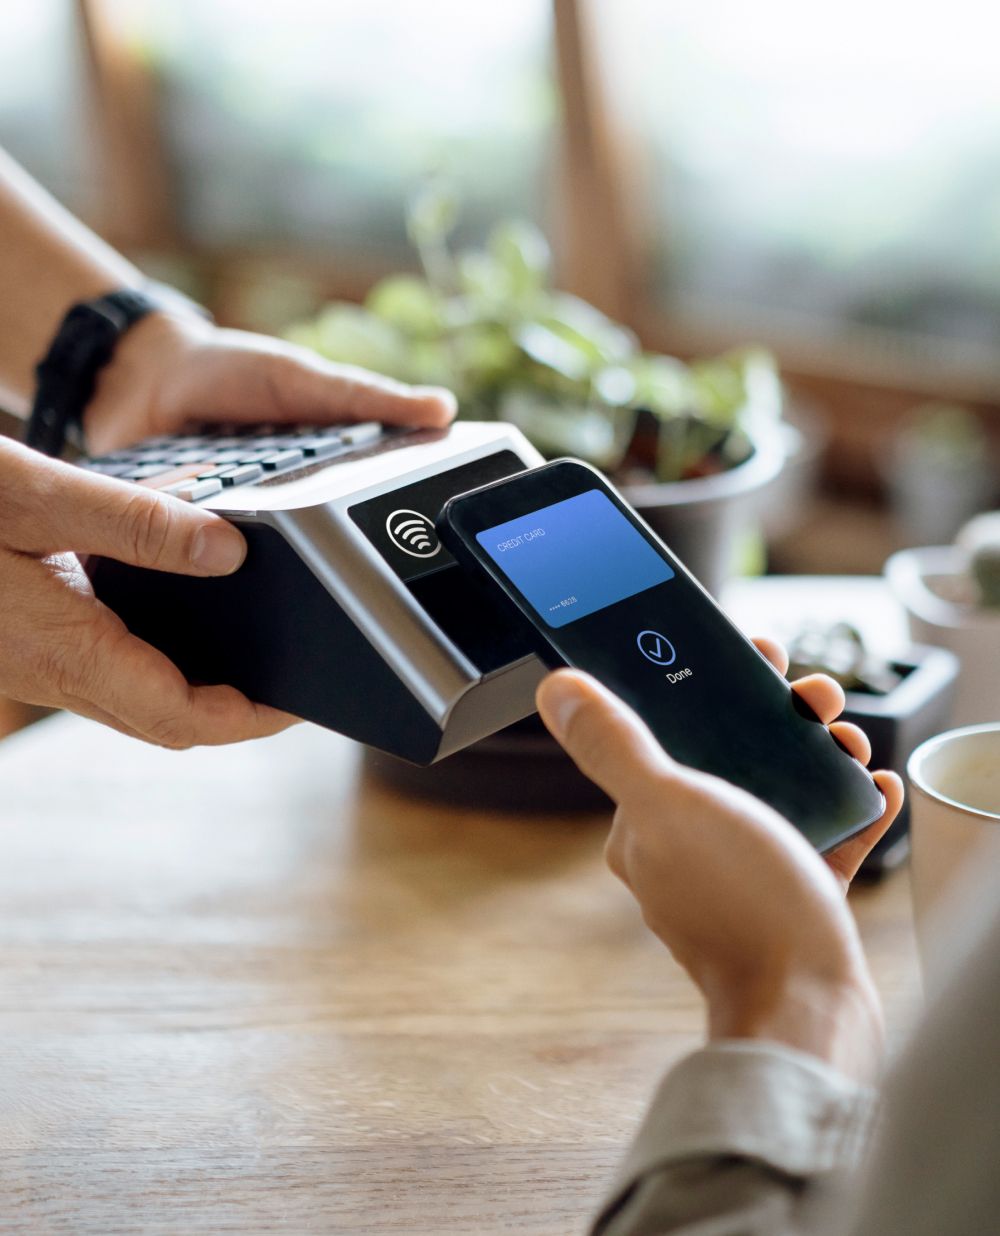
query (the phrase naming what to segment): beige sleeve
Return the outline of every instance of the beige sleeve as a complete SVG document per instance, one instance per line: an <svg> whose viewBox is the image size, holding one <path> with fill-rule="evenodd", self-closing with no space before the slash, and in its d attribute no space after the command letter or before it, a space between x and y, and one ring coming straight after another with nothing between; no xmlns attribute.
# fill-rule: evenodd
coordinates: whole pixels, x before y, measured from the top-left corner
<svg viewBox="0 0 1000 1236"><path fill-rule="evenodd" d="M875 1092L854 1083L812 1057L777 1044L731 1041L714 1043L682 1060L664 1079L628 1155L612 1195L593 1226L593 1236L758 1236L831 1230L819 1212L829 1213L830 1198L842 1177L854 1171L867 1141L875 1104Z"/></svg>
<svg viewBox="0 0 1000 1236"><path fill-rule="evenodd" d="M938 922L948 959L944 985L929 984L927 1014L889 1079L885 1090L883 1127L869 1160L853 1221L846 1225L852 1236L991 1236L1000 1231L1000 919L996 863L989 862L978 875L982 883L965 888L966 905L952 904L952 919L965 915L966 922ZM950 941L944 932L952 926Z"/></svg>

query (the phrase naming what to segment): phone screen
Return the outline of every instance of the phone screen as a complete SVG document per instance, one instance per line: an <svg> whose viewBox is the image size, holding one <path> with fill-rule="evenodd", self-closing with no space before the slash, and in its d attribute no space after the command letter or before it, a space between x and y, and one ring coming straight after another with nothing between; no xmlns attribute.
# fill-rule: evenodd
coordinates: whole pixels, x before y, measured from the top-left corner
<svg viewBox="0 0 1000 1236"><path fill-rule="evenodd" d="M675 577L675 571L603 492L593 488L477 534L477 541L531 604L539 618L549 627L560 628Z"/></svg>
<svg viewBox="0 0 1000 1236"><path fill-rule="evenodd" d="M668 550L636 520L624 500L586 466L567 461L546 466L452 501L443 522L532 622L542 639L540 648L549 664L567 664L592 673L637 711L672 757L745 788L788 817L819 850L826 850L881 815L883 798L868 773L839 746L779 675Z"/></svg>

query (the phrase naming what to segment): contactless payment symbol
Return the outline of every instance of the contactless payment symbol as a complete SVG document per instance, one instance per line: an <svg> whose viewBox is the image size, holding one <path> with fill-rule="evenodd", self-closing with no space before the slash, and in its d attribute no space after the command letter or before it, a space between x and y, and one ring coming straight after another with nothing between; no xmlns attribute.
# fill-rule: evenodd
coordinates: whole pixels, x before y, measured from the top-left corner
<svg viewBox="0 0 1000 1236"><path fill-rule="evenodd" d="M661 634L652 630L642 630L637 637L637 645L641 653L651 662L660 666L669 666L676 660L676 653L672 644Z"/></svg>
<svg viewBox="0 0 1000 1236"><path fill-rule="evenodd" d="M391 512L386 521L386 529L389 537L393 544L404 553L417 558L430 558L437 554L441 547L433 522L426 516L416 511L404 509Z"/></svg>

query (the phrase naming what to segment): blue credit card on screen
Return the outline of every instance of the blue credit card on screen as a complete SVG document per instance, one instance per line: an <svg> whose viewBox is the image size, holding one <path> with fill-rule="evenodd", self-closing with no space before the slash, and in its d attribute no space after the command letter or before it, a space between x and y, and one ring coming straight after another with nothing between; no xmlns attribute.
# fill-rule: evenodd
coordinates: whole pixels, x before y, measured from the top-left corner
<svg viewBox="0 0 1000 1236"><path fill-rule="evenodd" d="M476 534L476 540L550 627L561 627L672 578L675 572L604 493L595 488Z"/></svg>

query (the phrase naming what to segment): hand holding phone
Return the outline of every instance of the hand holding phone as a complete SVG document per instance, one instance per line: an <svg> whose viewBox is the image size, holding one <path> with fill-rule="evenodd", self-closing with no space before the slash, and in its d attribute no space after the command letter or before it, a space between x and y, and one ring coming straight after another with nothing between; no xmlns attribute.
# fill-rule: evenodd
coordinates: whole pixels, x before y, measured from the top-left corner
<svg viewBox="0 0 1000 1236"><path fill-rule="evenodd" d="M768 803L793 823L820 852L828 851L881 817L884 798L868 772L843 749L691 575L597 471L568 459L525 472L450 500L438 521L442 539L467 568L486 573L531 624L543 662L583 669L608 686L638 713L667 752L682 763L718 775Z"/></svg>
<svg viewBox="0 0 1000 1236"><path fill-rule="evenodd" d="M902 801L902 783L892 771L874 774L888 801L884 818L839 848L824 861L791 826L758 798L673 762L634 713L595 680L576 671L564 670L548 676L539 687L538 704L546 725L584 772L618 804L605 852L609 867L637 899L643 918L704 993L709 1038L777 1041L819 1057L843 1074L870 1085L878 1072L883 1038L880 1005L854 921L843 894L867 852L893 819ZM831 722L840 705L831 680L813 676L797 687L823 719ZM848 748L866 756L868 743L859 729L845 723L839 732ZM787 663L779 647L763 640L762 649L780 669Z"/></svg>

